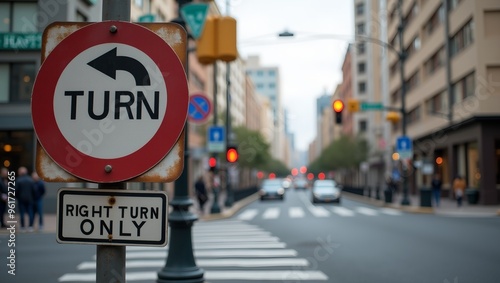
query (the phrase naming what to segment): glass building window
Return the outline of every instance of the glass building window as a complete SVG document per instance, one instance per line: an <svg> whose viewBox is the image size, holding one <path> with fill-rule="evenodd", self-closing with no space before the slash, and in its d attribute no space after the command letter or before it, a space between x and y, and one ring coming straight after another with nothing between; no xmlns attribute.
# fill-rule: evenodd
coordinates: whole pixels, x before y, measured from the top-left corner
<svg viewBox="0 0 500 283"><path fill-rule="evenodd" d="M363 94L366 93L366 83L364 82L360 82L358 85L358 90L359 94Z"/></svg>
<svg viewBox="0 0 500 283"><path fill-rule="evenodd" d="M362 74L366 73L366 64L364 63L359 63L358 66L358 74Z"/></svg>
<svg viewBox="0 0 500 283"><path fill-rule="evenodd" d="M356 5L356 15L363 15L365 11L365 7L364 3L360 3Z"/></svg>
<svg viewBox="0 0 500 283"><path fill-rule="evenodd" d="M0 3L0 32L17 32L24 33L37 32L37 2L8 2L6 3Z"/></svg>
<svg viewBox="0 0 500 283"><path fill-rule="evenodd" d="M10 64L0 64L0 103L15 102L29 102L31 98L31 94L36 73L35 63L12 63Z"/></svg>
<svg viewBox="0 0 500 283"><path fill-rule="evenodd" d="M10 28L10 7L9 3L0 3L0 32L9 32Z"/></svg>
<svg viewBox="0 0 500 283"><path fill-rule="evenodd" d="M474 72L473 72L452 85L453 95L453 103L459 103L463 101L466 97L472 96L474 95L475 87L475 76Z"/></svg>
<svg viewBox="0 0 500 283"><path fill-rule="evenodd" d="M466 24L451 38L451 42L450 46L451 50L450 49L452 58L454 56L469 46L474 42L474 36L473 32L474 28L474 24L473 19Z"/></svg>
<svg viewBox="0 0 500 283"><path fill-rule="evenodd" d="M359 131L362 132L366 132L368 128L368 127L367 123L368 124L366 120L360 120L359 123Z"/></svg>

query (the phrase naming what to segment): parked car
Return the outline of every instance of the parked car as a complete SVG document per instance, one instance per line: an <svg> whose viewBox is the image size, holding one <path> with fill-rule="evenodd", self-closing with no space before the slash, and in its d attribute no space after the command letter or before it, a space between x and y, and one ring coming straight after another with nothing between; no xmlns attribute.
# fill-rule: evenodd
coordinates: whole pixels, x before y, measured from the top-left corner
<svg viewBox="0 0 500 283"><path fill-rule="evenodd" d="M308 188L309 186L308 181L306 179L302 178L298 178L294 180L294 188L297 189L302 189L304 190Z"/></svg>
<svg viewBox="0 0 500 283"><path fill-rule="evenodd" d="M284 199L285 189L283 186L283 180L281 179L266 179L262 181L260 191L259 189L260 198L261 200L270 199L279 199L283 200Z"/></svg>
<svg viewBox="0 0 500 283"><path fill-rule="evenodd" d="M312 192L312 202L314 203L323 202L328 203L326 202L340 203L341 199L341 189L334 180L317 180L313 183Z"/></svg>

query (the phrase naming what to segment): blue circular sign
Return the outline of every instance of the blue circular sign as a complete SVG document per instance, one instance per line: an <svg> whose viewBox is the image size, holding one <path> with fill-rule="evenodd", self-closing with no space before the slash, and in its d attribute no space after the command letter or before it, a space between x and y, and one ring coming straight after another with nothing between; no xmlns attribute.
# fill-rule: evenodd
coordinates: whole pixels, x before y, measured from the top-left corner
<svg viewBox="0 0 500 283"><path fill-rule="evenodd" d="M188 117L189 121L195 123L202 123L206 121L211 113L212 109L211 101L204 95L198 94L191 95L189 100Z"/></svg>

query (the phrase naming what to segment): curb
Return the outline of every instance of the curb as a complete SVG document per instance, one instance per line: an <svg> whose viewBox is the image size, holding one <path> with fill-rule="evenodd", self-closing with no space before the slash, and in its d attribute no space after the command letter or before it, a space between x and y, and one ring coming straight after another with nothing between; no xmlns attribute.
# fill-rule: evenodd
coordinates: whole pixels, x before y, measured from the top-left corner
<svg viewBox="0 0 500 283"><path fill-rule="evenodd" d="M200 216L200 220L207 221L219 220L228 218L232 216L240 210L251 203L255 201L259 198L259 193L255 193L237 202L235 202L231 208L224 210L220 213L205 215L201 217Z"/></svg>
<svg viewBox="0 0 500 283"><path fill-rule="evenodd" d="M410 206L402 206L398 204L389 203L385 203L383 200L379 200L365 196L358 195L351 193L343 191L342 194L348 198L371 205L382 207L387 207L411 213L422 214L435 214L434 208L430 207ZM500 210L497 212L500 213Z"/></svg>

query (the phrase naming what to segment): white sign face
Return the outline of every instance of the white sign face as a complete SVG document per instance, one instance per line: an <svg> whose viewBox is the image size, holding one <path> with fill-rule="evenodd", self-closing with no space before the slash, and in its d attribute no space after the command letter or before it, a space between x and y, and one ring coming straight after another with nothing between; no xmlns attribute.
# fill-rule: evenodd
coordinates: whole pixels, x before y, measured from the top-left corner
<svg viewBox="0 0 500 283"><path fill-rule="evenodd" d="M153 60L141 50L129 45L117 43L105 43L88 48L77 56L66 66L57 83L54 96L54 113L57 124L62 134L73 147L86 155L103 159L114 159L123 157L135 152L140 149L154 137L160 127L165 115L167 107L167 89L161 71Z"/></svg>
<svg viewBox="0 0 500 283"><path fill-rule="evenodd" d="M61 243L76 243L110 245L132 245L165 246L167 242L167 217L168 213L167 196L166 192L144 192L120 190L113 190L69 189L63 188L58 191L57 220L57 241Z"/></svg>

